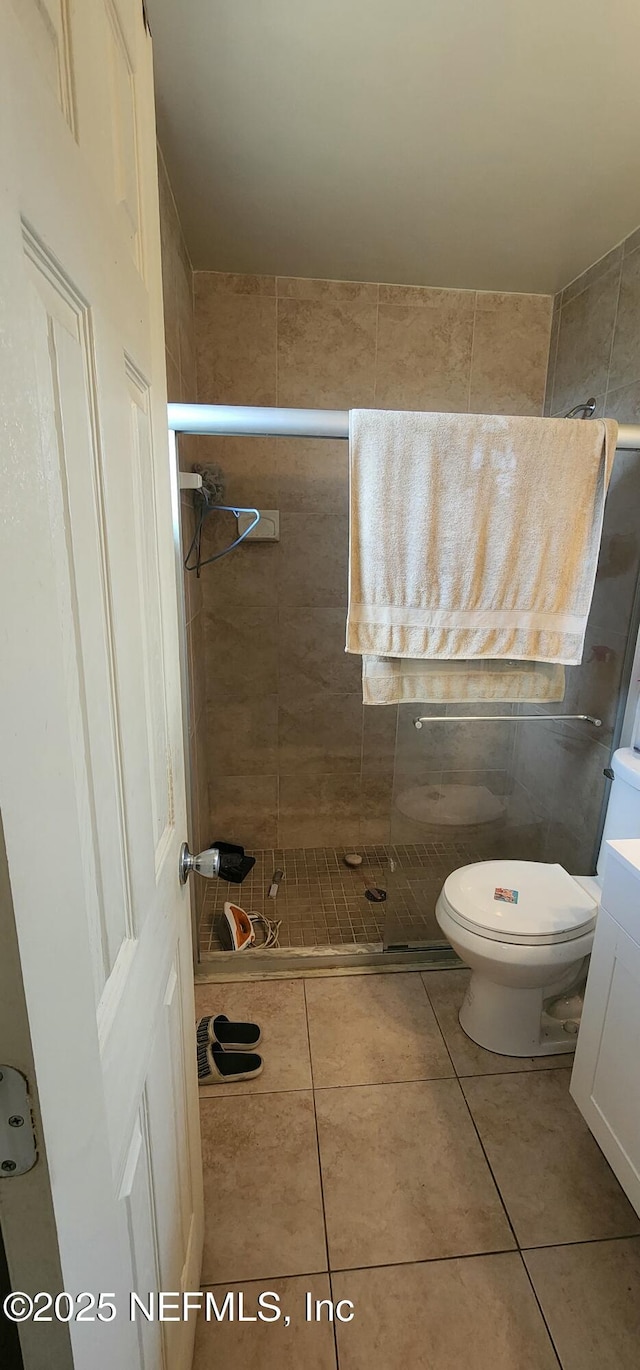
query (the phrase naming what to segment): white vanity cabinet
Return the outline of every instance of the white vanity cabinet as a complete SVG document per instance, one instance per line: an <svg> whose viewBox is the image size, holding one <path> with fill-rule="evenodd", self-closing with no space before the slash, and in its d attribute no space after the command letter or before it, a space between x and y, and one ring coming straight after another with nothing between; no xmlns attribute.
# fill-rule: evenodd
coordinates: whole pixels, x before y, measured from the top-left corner
<svg viewBox="0 0 640 1370"><path fill-rule="evenodd" d="M640 839L607 842L601 906L597 924L580 1029L571 1080L570 1092L636 1211L640 1213Z"/></svg>

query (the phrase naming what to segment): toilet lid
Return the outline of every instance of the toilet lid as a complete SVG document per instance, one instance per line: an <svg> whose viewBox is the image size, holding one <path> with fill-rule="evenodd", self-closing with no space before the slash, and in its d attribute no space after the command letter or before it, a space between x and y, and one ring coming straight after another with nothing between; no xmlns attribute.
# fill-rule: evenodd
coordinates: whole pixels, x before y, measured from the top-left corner
<svg viewBox="0 0 640 1370"><path fill-rule="evenodd" d="M452 918L479 935L503 942L533 944L566 941L582 936L596 924L597 902L560 865L521 861L488 861L460 868L447 877L443 890L444 899Z"/></svg>

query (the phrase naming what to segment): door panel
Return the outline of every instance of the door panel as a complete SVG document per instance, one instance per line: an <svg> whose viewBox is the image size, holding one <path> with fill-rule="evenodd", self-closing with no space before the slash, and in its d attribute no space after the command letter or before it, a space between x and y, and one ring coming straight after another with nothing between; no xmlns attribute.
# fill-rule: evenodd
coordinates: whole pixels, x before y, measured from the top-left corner
<svg viewBox="0 0 640 1370"><path fill-rule="evenodd" d="M64 1286L69 1290L114 1291L121 1313L115 1322L69 1325L76 1366L181 1370L190 1363L194 1328L180 1323L131 1324L126 1314L130 1290L197 1288L203 1234L189 898L178 882L178 854L186 829L176 587L167 432L151 50L139 0L15 0L0 10L0 81L9 115L0 128L1 185L0 264L6 363L0 370L0 408L5 420L2 449L3 511L0 564L3 588L0 653L1 798L11 886Z"/></svg>

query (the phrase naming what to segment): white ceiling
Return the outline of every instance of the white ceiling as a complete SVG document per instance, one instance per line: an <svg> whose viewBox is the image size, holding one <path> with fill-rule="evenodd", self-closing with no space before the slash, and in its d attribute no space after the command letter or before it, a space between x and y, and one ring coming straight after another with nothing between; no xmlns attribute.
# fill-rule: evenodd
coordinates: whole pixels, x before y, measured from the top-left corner
<svg viewBox="0 0 640 1370"><path fill-rule="evenodd" d="M640 5L636 0L146 0L154 41L160 137L195 268L525 291L556 291L640 223Z"/></svg>

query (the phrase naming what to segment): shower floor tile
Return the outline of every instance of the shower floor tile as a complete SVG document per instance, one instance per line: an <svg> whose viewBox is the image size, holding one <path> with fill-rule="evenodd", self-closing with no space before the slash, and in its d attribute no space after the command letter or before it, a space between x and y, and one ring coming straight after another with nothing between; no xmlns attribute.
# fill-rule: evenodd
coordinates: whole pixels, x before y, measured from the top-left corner
<svg viewBox="0 0 640 1370"><path fill-rule="evenodd" d="M219 934L220 921L225 901L232 900L248 911L282 921L278 945L283 949L368 944L382 945L386 923L387 942L421 944L444 941L435 918L435 904L446 875L459 866L483 859L482 851L466 844L437 842L408 845L374 845L358 848L364 863L354 870L344 864L345 849L335 847L270 849L251 852L257 862L241 886L216 879L209 882L200 919L200 950L204 953L223 949ZM380 887L387 892L387 902L375 903L365 897L367 886ZM276 900L267 896L276 869L284 870Z"/></svg>

